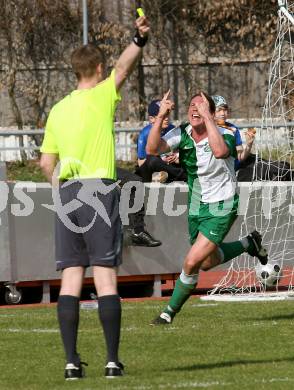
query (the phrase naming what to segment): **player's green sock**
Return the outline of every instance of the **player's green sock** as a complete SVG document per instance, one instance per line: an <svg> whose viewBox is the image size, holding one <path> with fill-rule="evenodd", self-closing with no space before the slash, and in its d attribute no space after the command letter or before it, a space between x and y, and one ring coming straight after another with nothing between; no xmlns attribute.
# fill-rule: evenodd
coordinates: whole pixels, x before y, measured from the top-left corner
<svg viewBox="0 0 294 390"><path fill-rule="evenodd" d="M238 256L246 251L246 249L241 241L237 241L233 242L227 243L222 243L219 245L219 249L221 253L222 257L222 259L221 263L225 263Z"/></svg>
<svg viewBox="0 0 294 390"><path fill-rule="evenodd" d="M182 273L178 279L177 279L175 287L171 298L167 307L167 308L163 311L167 313L173 318L177 312L179 312L181 308L190 296L195 288L195 287L197 283L198 275L186 276L182 276L186 274L184 274L183 270ZM192 283L184 283L181 279L186 278L184 277L188 278L186 280L192 281Z"/></svg>

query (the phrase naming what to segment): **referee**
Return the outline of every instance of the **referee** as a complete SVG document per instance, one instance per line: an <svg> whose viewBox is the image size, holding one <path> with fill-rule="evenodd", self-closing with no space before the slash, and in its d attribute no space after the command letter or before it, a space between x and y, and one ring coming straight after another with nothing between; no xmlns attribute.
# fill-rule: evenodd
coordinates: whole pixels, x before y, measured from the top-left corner
<svg viewBox="0 0 294 390"><path fill-rule="evenodd" d="M72 54L71 61L73 70L77 78L77 88L53 107L48 117L42 149L41 166L49 182L53 183L54 171L59 159L59 182L57 187L60 204L57 208L55 232L56 260L56 268L62 272L61 287L57 307L58 320L66 357L65 380L78 379L84 377L84 368L77 350L77 338L79 319L79 304L83 281L86 267L92 266L95 285L98 297L99 316L103 329L107 350L105 377L123 376L123 366L118 356L121 320L121 304L117 289L117 266L121 264L121 222L119 212L119 191L115 182L116 178L114 128L113 124L116 106L120 99L119 91L134 67L148 38L149 24L144 15L136 20L136 33L132 43L123 51L109 77L105 78L106 61L102 51L93 45L86 45L76 49ZM78 202L80 207L72 207ZM66 219L63 212L67 209Z"/></svg>

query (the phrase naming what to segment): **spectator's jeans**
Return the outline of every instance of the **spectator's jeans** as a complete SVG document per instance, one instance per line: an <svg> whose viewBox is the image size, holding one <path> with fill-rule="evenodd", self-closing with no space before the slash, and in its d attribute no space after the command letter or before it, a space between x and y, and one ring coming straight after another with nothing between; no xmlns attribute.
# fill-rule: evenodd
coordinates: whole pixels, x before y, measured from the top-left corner
<svg viewBox="0 0 294 390"><path fill-rule="evenodd" d="M177 164L168 164L164 161L158 156L151 155L147 155L145 162L141 166L136 168L136 174L140 176L143 180L143 182L152 182L152 173L157 172L164 171L168 173L168 182L177 181L187 181L187 177L185 171Z"/></svg>
<svg viewBox="0 0 294 390"><path fill-rule="evenodd" d="M144 221L145 213L144 204L141 209L135 213L133 213L129 214L129 227L133 229L135 233L139 233L144 230L145 225ZM125 169L119 168L117 168L117 177L119 181L120 179L120 184L121 188L125 183L132 181L136 182L142 182L142 178L139 176ZM130 208L132 208L134 204L134 201L136 193L136 189L134 186L131 191L129 205Z"/></svg>

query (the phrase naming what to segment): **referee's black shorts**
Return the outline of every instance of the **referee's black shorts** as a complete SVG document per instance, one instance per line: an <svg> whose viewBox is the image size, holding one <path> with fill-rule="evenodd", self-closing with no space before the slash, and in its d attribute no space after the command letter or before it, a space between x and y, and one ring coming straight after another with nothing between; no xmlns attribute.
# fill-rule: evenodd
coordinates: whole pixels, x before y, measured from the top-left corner
<svg viewBox="0 0 294 390"><path fill-rule="evenodd" d="M56 190L54 196L54 202L56 210L55 231L56 269L61 270L69 267L80 266L84 267L95 266L115 267L121 264L122 260L122 226L119 211L120 189L113 180L103 179L79 179L66 181L60 185L58 191Z"/></svg>

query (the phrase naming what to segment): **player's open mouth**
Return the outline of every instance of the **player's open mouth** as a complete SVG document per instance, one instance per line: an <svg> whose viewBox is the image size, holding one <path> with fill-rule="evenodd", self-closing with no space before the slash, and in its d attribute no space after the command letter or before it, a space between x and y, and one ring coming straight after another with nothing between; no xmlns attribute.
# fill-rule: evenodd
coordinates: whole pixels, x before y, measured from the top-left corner
<svg viewBox="0 0 294 390"><path fill-rule="evenodd" d="M200 118L200 116L196 114L192 114L192 117L193 119Z"/></svg>

